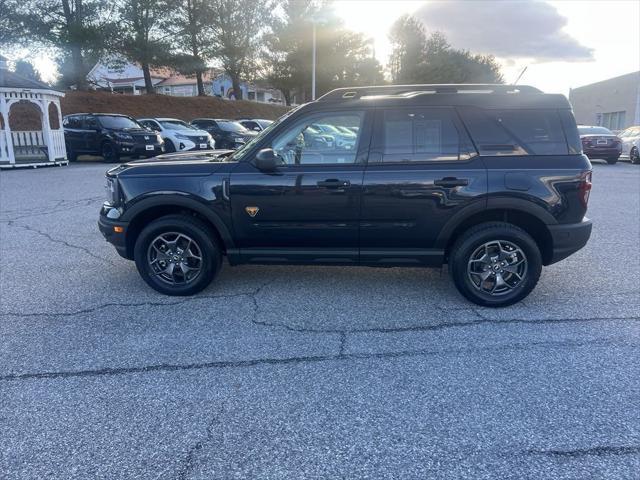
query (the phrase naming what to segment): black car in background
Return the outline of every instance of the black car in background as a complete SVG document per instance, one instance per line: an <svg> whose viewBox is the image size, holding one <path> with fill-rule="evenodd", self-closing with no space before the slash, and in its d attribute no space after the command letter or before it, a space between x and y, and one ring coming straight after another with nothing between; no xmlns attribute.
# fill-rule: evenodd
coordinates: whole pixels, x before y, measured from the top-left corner
<svg viewBox="0 0 640 480"><path fill-rule="evenodd" d="M503 85L407 85L338 89L287 113L257 138L238 150L185 153L178 159L133 162L111 169L106 175L108 198L100 212L99 229L123 257L134 260L143 279L157 291L171 295L191 295L204 289L216 275L225 256L230 264L303 264L440 267L446 263L458 290L468 299L480 305L494 307L508 306L528 296L539 280L543 265L555 264L585 246L593 225L585 216L591 188L591 164L584 154L569 101L562 95L546 94L532 87ZM355 138L347 143L344 129L354 132Z"/></svg>
<svg viewBox="0 0 640 480"><path fill-rule="evenodd" d="M247 129L251 131L258 132L258 133L262 131L274 122L272 120L262 119L240 119L237 121Z"/></svg>
<svg viewBox="0 0 640 480"><path fill-rule="evenodd" d="M213 138L217 149L236 149L242 146L256 136L257 133L249 130L236 121L225 119L198 118L191 121L190 124L199 129L207 131Z"/></svg>
<svg viewBox="0 0 640 480"><path fill-rule="evenodd" d="M116 162L122 157L143 157L148 158L161 154L164 150L163 140L159 135L146 129L134 119L125 115L97 113L75 114L64 116L63 123L66 148L69 161L75 161L79 155L85 154L94 155L100 155L108 162Z"/></svg>
<svg viewBox="0 0 640 480"><path fill-rule="evenodd" d="M622 144L621 139L607 128L600 126L590 126L578 125L578 132L580 137L584 154L591 159L602 159L606 160L608 164L615 164L620 156L622 151Z"/></svg>

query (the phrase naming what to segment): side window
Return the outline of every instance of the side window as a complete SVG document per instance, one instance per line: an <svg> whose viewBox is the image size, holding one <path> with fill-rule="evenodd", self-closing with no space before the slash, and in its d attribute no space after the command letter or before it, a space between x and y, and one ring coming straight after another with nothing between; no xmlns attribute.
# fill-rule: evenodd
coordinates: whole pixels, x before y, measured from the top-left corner
<svg viewBox="0 0 640 480"><path fill-rule="evenodd" d="M463 118L481 155L563 155L568 153L568 147L558 113L554 110L496 110L464 109Z"/></svg>
<svg viewBox="0 0 640 480"><path fill-rule="evenodd" d="M72 117L68 117L64 120L63 124L68 128L73 129L81 129L82 127L82 117L78 116L74 116Z"/></svg>
<svg viewBox="0 0 640 480"><path fill-rule="evenodd" d="M469 158L471 150L466 134L457 127L453 111L447 109L427 108L399 108L385 110L382 122L382 130L384 143L382 161L387 163L394 162L435 161L452 161Z"/></svg>
<svg viewBox="0 0 640 480"><path fill-rule="evenodd" d="M99 127L98 122L95 118L96 117L87 116L89 117L85 117L84 126L85 129L90 130L94 130L98 128Z"/></svg>
<svg viewBox="0 0 640 480"><path fill-rule="evenodd" d="M355 164L364 112L350 112L348 113L329 113L308 117L295 123L292 127L278 135L272 142L272 147L276 154L284 164L291 165L318 164ZM346 132L341 127L351 128L357 126L357 133L352 131Z"/></svg>

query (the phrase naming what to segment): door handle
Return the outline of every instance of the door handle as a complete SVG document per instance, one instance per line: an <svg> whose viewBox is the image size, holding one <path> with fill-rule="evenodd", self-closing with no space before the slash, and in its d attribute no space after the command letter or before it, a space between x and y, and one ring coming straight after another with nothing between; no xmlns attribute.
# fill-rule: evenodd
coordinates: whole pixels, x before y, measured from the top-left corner
<svg viewBox="0 0 640 480"><path fill-rule="evenodd" d="M434 181L434 185L443 187L447 188L451 188L461 186L465 186L469 184L469 179L461 179L453 177L444 177L446 178L439 179Z"/></svg>
<svg viewBox="0 0 640 480"><path fill-rule="evenodd" d="M328 179L323 181L318 181L317 184L319 187L330 188L342 188L350 186L350 181L346 180L332 179Z"/></svg>

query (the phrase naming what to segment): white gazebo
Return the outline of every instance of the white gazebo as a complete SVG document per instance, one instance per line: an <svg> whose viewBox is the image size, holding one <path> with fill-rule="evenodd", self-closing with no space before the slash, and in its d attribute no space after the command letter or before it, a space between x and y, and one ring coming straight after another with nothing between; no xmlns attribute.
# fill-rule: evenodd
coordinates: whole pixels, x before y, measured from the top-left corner
<svg viewBox="0 0 640 480"><path fill-rule="evenodd" d="M63 92L58 91L41 82L26 78L8 70L6 58L0 55L0 169L22 167L34 167L50 165L64 165L68 163L65 145L60 104L60 99L64 96ZM11 117L12 109L21 104L33 104L39 112L40 120L40 129L11 129L12 124L21 125L21 118L16 118L20 113L13 111L15 116Z"/></svg>

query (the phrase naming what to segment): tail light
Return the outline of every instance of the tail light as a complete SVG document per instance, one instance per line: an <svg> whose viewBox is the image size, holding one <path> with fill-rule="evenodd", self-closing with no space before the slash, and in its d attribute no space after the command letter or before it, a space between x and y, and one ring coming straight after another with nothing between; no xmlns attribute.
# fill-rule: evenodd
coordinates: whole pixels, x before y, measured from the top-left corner
<svg viewBox="0 0 640 480"><path fill-rule="evenodd" d="M583 207L587 208L589 198L592 185L592 171L586 171L581 174L579 188L579 194L580 200L583 206Z"/></svg>

